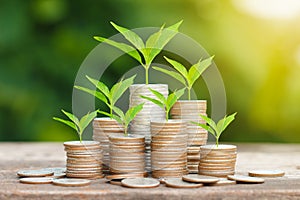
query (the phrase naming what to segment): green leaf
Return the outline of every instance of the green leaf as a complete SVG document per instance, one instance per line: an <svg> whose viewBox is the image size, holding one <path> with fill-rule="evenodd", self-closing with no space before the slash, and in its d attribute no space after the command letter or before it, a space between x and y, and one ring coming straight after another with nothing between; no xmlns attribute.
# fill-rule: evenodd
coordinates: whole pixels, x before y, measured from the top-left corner
<svg viewBox="0 0 300 200"><path fill-rule="evenodd" d="M78 118L74 115L66 111L65 111L62 109L61 111L73 122L78 126L79 126L79 122Z"/></svg>
<svg viewBox="0 0 300 200"><path fill-rule="evenodd" d="M212 61L212 60L214 56L210 56L212 57L206 59L202 61L201 59L195 64L191 67L188 73L188 81L190 86L192 86L194 83L207 68L211 65Z"/></svg>
<svg viewBox="0 0 300 200"><path fill-rule="evenodd" d="M137 50L133 47L127 44L123 43L116 42L112 40L97 36L94 36L94 40L95 39L98 41L106 43L117 48L126 53L135 59L140 63L143 64L142 59L140 55Z"/></svg>
<svg viewBox="0 0 300 200"><path fill-rule="evenodd" d="M154 69L161 72L166 74L174 78L180 82L184 85L186 86L186 82L183 76L180 74L176 72L169 70L167 70L162 68L156 67L151 67Z"/></svg>
<svg viewBox="0 0 300 200"><path fill-rule="evenodd" d="M179 99L184 93L186 88L183 88L174 92L175 93L177 98Z"/></svg>
<svg viewBox="0 0 300 200"><path fill-rule="evenodd" d="M199 122L193 122L192 120L191 124L192 123L199 126L204 129L211 133L215 138L217 136L214 130L209 126L205 124L197 123Z"/></svg>
<svg viewBox="0 0 300 200"><path fill-rule="evenodd" d="M217 131L217 126L214 121L206 116L202 115L199 116L203 119L204 119L207 124L216 131Z"/></svg>
<svg viewBox="0 0 300 200"><path fill-rule="evenodd" d="M90 113L88 113L82 117L79 123L79 127L82 133L90 123L97 115L98 110L97 110L95 111L94 111Z"/></svg>
<svg viewBox="0 0 300 200"><path fill-rule="evenodd" d="M167 104L166 106L168 110L171 109L171 108L182 95L184 94L185 88L181 89L177 91L174 91L173 93L168 96L167 100Z"/></svg>
<svg viewBox="0 0 300 200"><path fill-rule="evenodd" d="M119 116L122 121L124 120L125 116L122 110L115 106L112 107L114 112Z"/></svg>
<svg viewBox="0 0 300 200"><path fill-rule="evenodd" d="M180 63L174 60L170 59L165 56L163 57L178 71L186 80L188 76L188 73L185 67Z"/></svg>
<svg viewBox="0 0 300 200"><path fill-rule="evenodd" d="M94 96L106 104L108 104L107 98L101 93L102 92L92 90L84 87L78 86L74 86L74 88L81 90L90 94Z"/></svg>
<svg viewBox="0 0 300 200"><path fill-rule="evenodd" d="M126 113L125 115L124 122L125 126L127 127L129 124L135 117L143 108L144 103L142 103L138 105L130 108Z"/></svg>
<svg viewBox="0 0 300 200"><path fill-rule="evenodd" d="M145 49L146 55L144 55L146 63L151 63L151 62L154 58L149 56L151 55L153 56L155 52L159 52L158 53L162 50L161 49L157 49L156 46L157 43L162 33L162 31L165 25L162 25L162 26L159 31L154 33L155 34L150 35L146 42L146 51Z"/></svg>
<svg viewBox="0 0 300 200"><path fill-rule="evenodd" d="M145 96L141 95L140 97L152 102L153 103L164 109L165 109L165 107L164 103L159 101L160 100L155 99Z"/></svg>
<svg viewBox="0 0 300 200"><path fill-rule="evenodd" d="M97 86L95 87L101 91L99 92L102 92L109 100L110 96L110 92L107 86L103 83L99 81L88 76L86 76L87 79L95 86Z"/></svg>
<svg viewBox="0 0 300 200"><path fill-rule="evenodd" d="M53 117L53 119L62 123L70 127L76 131L76 132L80 132L79 131L77 127L73 122L62 119L61 118Z"/></svg>
<svg viewBox="0 0 300 200"><path fill-rule="evenodd" d="M110 22L114 28L118 31L130 42L139 50L143 49L145 48L143 40L134 32L126 28L119 26L112 22Z"/></svg>
<svg viewBox="0 0 300 200"><path fill-rule="evenodd" d="M225 121L221 122L222 125L219 126L221 126L220 133L222 133L228 126L235 118L236 113L237 114L236 112L232 114L227 117L226 116L222 119ZM218 122L218 124L221 123L219 122Z"/></svg>
<svg viewBox="0 0 300 200"><path fill-rule="evenodd" d="M157 97L160 102L165 103L166 103L166 99L163 94L153 89L149 88L150 91Z"/></svg>
<svg viewBox="0 0 300 200"><path fill-rule="evenodd" d="M119 117L116 115L112 114L102 111L98 111L98 113L105 115L111 118L111 119L115 119L119 124L123 124L123 120Z"/></svg>
<svg viewBox="0 0 300 200"><path fill-rule="evenodd" d="M112 87L110 92L111 100L111 104L114 105L121 96L133 83L136 76L137 75L133 75L133 76L127 79L123 80L122 80L117 83Z"/></svg>

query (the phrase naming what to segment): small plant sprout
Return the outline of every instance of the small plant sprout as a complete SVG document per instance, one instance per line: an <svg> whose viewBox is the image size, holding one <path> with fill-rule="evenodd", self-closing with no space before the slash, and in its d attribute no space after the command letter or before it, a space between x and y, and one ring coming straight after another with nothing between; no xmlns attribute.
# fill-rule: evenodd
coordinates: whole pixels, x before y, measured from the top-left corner
<svg viewBox="0 0 300 200"><path fill-rule="evenodd" d="M70 120L70 121L55 117L53 117L53 119L62 123L74 129L78 134L80 141L81 143L82 141L82 135L84 131L90 123L97 115L98 110L87 114L83 116L80 120L74 115L63 110L61 110Z"/></svg>
<svg viewBox="0 0 300 200"><path fill-rule="evenodd" d="M216 145L218 148L219 140L219 139L222 133L227 127L235 118L235 115L238 113L233 113L232 115L226 116L222 119L216 124L213 120L206 116L202 115L200 115L203 120L208 124L203 124L196 122L192 122L192 123L197 125L201 127L209 132L215 137L216 141Z"/></svg>
<svg viewBox="0 0 300 200"><path fill-rule="evenodd" d="M141 98L143 98L152 102L162 108L165 109L166 113L166 114L165 118L167 122L169 118L169 114L170 110L172 107L176 102L184 93L185 88L179 90L172 93L166 98L165 99L164 95L157 91L150 88L148 89L158 98L156 99L145 96L142 95Z"/></svg>
<svg viewBox="0 0 300 200"><path fill-rule="evenodd" d="M130 108L124 115L124 112L122 110L115 106L113 106L113 110L115 114L108 113L103 111L97 111L100 113L110 117L113 119L115 119L119 124L123 125L124 129L124 135L127 136L128 136L128 128L130 123L135 117L143 108L144 103L142 103Z"/></svg>
<svg viewBox="0 0 300 200"><path fill-rule="evenodd" d="M165 56L164 57L167 61L169 63L175 68L177 72L173 71L172 71L158 67L154 67L152 68L156 70L164 73L174 78L180 82L184 85L188 92L188 100L191 100L191 90L195 82L206 69L210 66L212 62L213 56L204 60L200 60L195 64L190 67L189 71L180 63Z"/></svg>
<svg viewBox="0 0 300 200"><path fill-rule="evenodd" d="M78 86L74 86L74 88L81 90L90 94L94 96L107 105L110 109L110 114L113 114L113 108L119 99L124 93L133 83L136 76L136 75L124 80L122 79L114 85L112 87L109 91L109 89L104 83L92 78L88 76L85 77L98 89L95 91L84 87Z"/></svg>
<svg viewBox="0 0 300 200"><path fill-rule="evenodd" d="M141 64L145 70L145 83L148 84L149 82L149 69L151 64L154 59L161 51L168 42L178 33L178 29L182 22L182 21L179 22L166 28L165 29L163 24L158 32L156 32L149 36L145 43L144 42L141 37L134 32L126 28L119 26L112 22L111 23L112 26L125 37L125 39L129 41L133 46L127 44L114 41L103 37L95 36L94 37L97 41L104 42L110 45L115 47L131 56Z"/></svg>

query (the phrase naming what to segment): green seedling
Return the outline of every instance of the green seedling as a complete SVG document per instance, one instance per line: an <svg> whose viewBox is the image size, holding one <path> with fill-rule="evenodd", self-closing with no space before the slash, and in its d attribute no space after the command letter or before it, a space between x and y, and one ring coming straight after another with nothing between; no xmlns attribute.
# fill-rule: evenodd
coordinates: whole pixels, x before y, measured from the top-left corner
<svg viewBox="0 0 300 200"><path fill-rule="evenodd" d="M143 98L152 102L162 108L165 109L166 114L165 118L167 122L169 118L169 114L170 110L172 107L176 102L184 93L185 88L184 88L180 90L172 92L166 99L163 94L157 91L150 88L148 89L158 98L156 99L149 97L141 95L141 98Z"/></svg>
<svg viewBox="0 0 300 200"><path fill-rule="evenodd" d="M136 76L136 75L124 80L122 79L114 85L112 87L109 91L109 89L104 83L92 78L88 76L85 77L98 89L95 91L84 87L78 86L74 86L74 88L81 90L90 94L94 96L104 103L109 107L111 116L113 113L113 108L119 99L124 93L133 83Z"/></svg>
<svg viewBox="0 0 300 200"><path fill-rule="evenodd" d="M156 70L164 73L174 78L180 82L184 85L188 92L188 100L191 100L191 90L195 82L207 68L211 65L213 57L213 56L204 60L200 60L195 64L190 67L189 71L180 63L164 56L168 63L170 63L176 70L177 71L173 71L165 69L158 67L154 67L152 68Z"/></svg>
<svg viewBox="0 0 300 200"><path fill-rule="evenodd" d="M97 111L100 113L110 117L113 119L115 119L119 124L123 125L124 129L124 135L127 136L128 136L128 128L130 123L135 117L143 108L144 103L140 104L130 108L124 115L124 112L122 110L115 106L113 106L113 110L115 114L108 113L103 111Z"/></svg>
<svg viewBox="0 0 300 200"><path fill-rule="evenodd" d="M228 116L225 116L223 119L219 120L217 124L210 118L206 116L202 115L200 115L203 120L208 124L203 124L196 122L192 122L192 123L197 125L201 127L209 132L215 137L216 141L216 145L218 148L219 140L219 139L222 133L235 118L235 115L238 113L234 113Z"/></svg>
<svg viewBox="0 0 300 200"><path fill-rule="evenodd" d="M82 135L84 131L86 128L90 123L97 115L98 110L87 114L83 116L80 120L74 115L63 110L61 110L69 119L70 121L55 117L53 117L53 119L62 123L74 129L78 134L80 141L81 143L82 141Z"/></svg>
<svg viewBox="0 0 300 200"><path fill-rule="evenodd" d="M127 44L114 41L103 37L95 36L93 37L98 41L103 42L115 47L131 56L141 64L145 70L145 83L148 84L149 82L149 69L153 60L162 50L167 43L178 33L178 29L182 22L182 21L179 22L166 28L165 28L163 24L159 31L154 33L144 42L141 37L134 32L126 28L119 26L112 22L110 22L113 27L125 37L125 39L129 41L132 45Z"/></svg>

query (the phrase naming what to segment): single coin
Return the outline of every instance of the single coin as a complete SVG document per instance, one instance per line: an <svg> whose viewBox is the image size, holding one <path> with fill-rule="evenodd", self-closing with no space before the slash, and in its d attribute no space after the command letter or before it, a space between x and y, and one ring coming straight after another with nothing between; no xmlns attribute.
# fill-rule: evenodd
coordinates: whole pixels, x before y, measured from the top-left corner
<svg viewBox="0 0 300 200"><path fill-rule="evenodd" d="M21 170L17 172L17 175L20 177L40 177L51 176L55 173L53 171L45 170Z"/></svg>
<svg viewBox="0 0 300 200"><path fill-rule="evenodd" d="M52 183L53 179L54 178L46 177L38 177L30 178L26 177L28 178L21 178L18 180L22 183L33 184L45 184Z"/></svg>
<svg viewBox="0 0 300 200"><path fill-rule="evenodd" d="M217 182L216 183L208 184L210 186L218 186L231 185L235 185L236 183L236 181L230 180L229 180L226 178L219 178L221 179Z"/></svg>
<svg viewBox="0 0 300 200"><path fill-rule="evenodd" d="M203 184L199 183L194 183L183 181L182 178L169 178L165 180L165 183L167 187L182 188L198 188L203 186Z"/></svg>
<svg viewBox="0 0 300 200"><path fill-rule="evenodd" d="M82 179L77 179L73 178L69 179L67 178L63 178L65 179L54 179L53 182L54 185L65 186L85 186L90 184L91 182L90 180Z"/></svg>
<svg viewBox="0 0 300 200"><path fill-rule="evenodd" d="M134 173L122 174L118 174L108 175L107 174L106 179L110 180L115 179L119 179L132 178L143 177L147 177L148 175L148 173L146 172L142 172L144 173Z"/></svg>
<svg viewBox="0 0 300 200"><path fill-rule="evenodd" d="M198 183L215 183L219 181L221 179L211 176L207 176L195 174L189 174L184 176L183 175L182 180L189 182Z"/></svg>
<svg viewBox="0 0 300 200"><path fill-rule="evenodd" d="M152 188L156 187L160 185L160 183L157 179L151 178L126 178L121 181L122 185L122 186L134 188Z"/></svg>
<svg viewBox="0 0 300 200"><path fill-rule="evenodd" d="M229 175L226 177L230 180L234 180L238 182L245 183L264 183L265 180L263 178L253 177L248 176L236 175Z"/></svg>
<svg viewBox="0 0 300 200"><path fill-rule="evenodd" d="M65 172L54 172L54 175L51 177L56 178L63 178L67 175L66 174Z"/></svg>
<svg viewBox="0 0 300 200"><path fill-rule="evenodd" d="M111 179L113 180L109 180L108 182L113 185L117 185L121 186L122 185L121 181L124 179Z"/></svg>
<svg viewBox="0 0 300 200"><path fill-rule="evenodd" d="M53 171L54 173L58 172L56 173L61 173L66 172L66 168L64 167L55 167L51 168L45 168L41 170L49 171Z"/></svg>
<svg viewBox="0 0 300 200"><path fill-rule="evenodd" d="M285 172L280 170L252 170L248 172L249 176L256 177L280 177L284 176Z"/></svg>

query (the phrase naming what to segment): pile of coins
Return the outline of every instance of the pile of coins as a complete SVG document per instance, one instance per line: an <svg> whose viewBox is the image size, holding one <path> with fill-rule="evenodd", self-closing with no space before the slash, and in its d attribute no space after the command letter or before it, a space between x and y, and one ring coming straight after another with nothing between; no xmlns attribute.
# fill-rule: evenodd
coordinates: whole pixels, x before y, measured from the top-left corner
<svg viewBox="0 0 300 200"><path fill-rule="evenodd" d="M208 136L208 132L204 129L190 122L192 121L200 123L205 124L205 121L199 115L207 115L206 112L207 103L206 100L180 100L175 103L170 112L172 119L180 119L187 122L188 145L187 152L187 156L188 162L187 166L190 173L198 173L198 165L200 158L200 145L206 145Z"/></svg>
<svg viewBox="0 0 300 200"><path fill-rule="evenodd" d="M229 175L233 175L235 172L235 167L237 155L237 150L236 146L232 145L218 145L218 148L214 145L204 145L206 146L201 146L201 151L199 167L199 174L220 177L226 177Z"/></svg>
<svg viewBox="0 0 300 200"><path fill-rule="evenodd" d="M145 151L146 167L146 171L149 172L151 171L151 149L150 145L151 141L150 126L150 120L165 120L165 110L153 103L147 100L140 97L141 95L146 96L152 98L157 98L149 89L150 88L155 90L161 93L166 97L168 96L168 85L164 84L147 84L149 85L141 84L135 84L129 87L130 92L129 107L135 106L141 103L145 103L142 110L136 115L135 119L131 122L130 129L130 133L137 135L145 136L145 142L146 146Z"/></svg>
<svg viewBox="0 0 300 200"><path fill-rule="evenodd" d="M152 177L157 178L175 177L179 177L188 173L187 168L187 144L186 123L179 120L170 120L166 122L161 122L151 121L151 133L152 137L151 148L151 157Z"/></svg>
<svg viewBox="0 0 300 200"><path fill-rule="evenodd" d="M65 149L67 157L66 176L72 178L81 178L94 179L103 177L102 170L102 151L99 142L95 141L71 141L69 142L64 142Z"/></svg>
<svg viewBox="0 0 300 200"><path fill-rule="evenodd" d="M93 121L93 140L96 141L100 142L100 145L103 151L103 171L106 175L109 171L109 140L108 136L112 134L118 134L123 135L124 133L124 127L121 125L115 120L107 117L102 117L104 118L95 118Z"/></svg>
<svg viewBox="0 0 300 200"><path fill-rule="evenodd" d="M133 174L134 178L138 173L142 177L144 176L145 172L145 140L144 136L133 135L125 136L121 136L117 134L109 135L110 149L110 174L114 175L127 174Z"/></svg>

